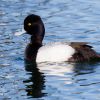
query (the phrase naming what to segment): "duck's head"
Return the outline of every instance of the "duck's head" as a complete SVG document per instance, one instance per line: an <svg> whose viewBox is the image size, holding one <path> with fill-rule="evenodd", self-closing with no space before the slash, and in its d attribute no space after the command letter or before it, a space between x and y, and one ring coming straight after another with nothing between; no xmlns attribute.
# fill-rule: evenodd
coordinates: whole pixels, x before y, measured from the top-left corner
<svg viewBox="0 0 100 100"><path fill-rule="evenodd" d="M41 41L41 44L45 33L45 30L44 25L40 17L40 16L34 14L30 14L32 15L27 16L24 21L24 29L26 32L26 33L31 35L31 42L34 43L40 43Z"/></svg>

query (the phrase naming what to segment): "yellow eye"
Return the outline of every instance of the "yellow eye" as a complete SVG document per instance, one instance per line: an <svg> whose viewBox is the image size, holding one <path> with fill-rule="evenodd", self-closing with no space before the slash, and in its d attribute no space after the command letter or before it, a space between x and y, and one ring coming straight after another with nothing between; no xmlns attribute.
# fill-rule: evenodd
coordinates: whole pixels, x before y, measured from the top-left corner
<svg viewBox="0 0 100 100"><path fill-rule="evenodd" d="M33 24L29 23L28 22L28 26L31 26Z"/></svg>

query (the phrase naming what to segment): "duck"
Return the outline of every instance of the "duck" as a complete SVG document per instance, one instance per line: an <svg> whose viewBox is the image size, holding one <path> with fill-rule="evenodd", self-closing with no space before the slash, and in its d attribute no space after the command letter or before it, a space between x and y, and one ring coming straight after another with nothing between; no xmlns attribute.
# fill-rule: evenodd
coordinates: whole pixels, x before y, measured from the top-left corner
<svg viewBox="0 0 100 100"><path fill-rule="evenodd" d="M99 54L94 50L92 46L91 46L86 42L60 42L52 43L44 45L43 46L43 41L45 34L45 27L41 17L39 15L33 14L31 14L27 16L24 20L24 27L25 33L30 35L30 37L31 35L30 42L27 46L25 50L25 59L29 60L30 61L35 60L33 61L40 62L60 62L64 61L69 62L85 62L96 61L100 61L100 54Z"/></svg>

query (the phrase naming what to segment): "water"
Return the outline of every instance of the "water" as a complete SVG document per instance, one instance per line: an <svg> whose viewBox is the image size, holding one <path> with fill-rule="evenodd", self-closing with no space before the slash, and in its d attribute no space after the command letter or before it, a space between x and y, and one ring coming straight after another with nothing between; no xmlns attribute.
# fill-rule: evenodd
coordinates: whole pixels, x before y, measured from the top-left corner
<svg viewBox="0 0 100 100"><path fill-rule="evenodd" d="M26 35L19 36L15 36L14 33L19 31L22 29L23 25L23 21L26 16L31 13L33 13L37 14L41 16L45 25L46 31L46 35L44 41L44 43L59 41L81 41L90 42L90 43L98 53L100 50L100 0L44 0L0 0L0 100L99 100L100 98L100 63L92 64L78 64L62 62L63 63L40 63L38 64L25 61L24 60L24 51L26 46L28 42L29 36L25 34Z"/></svg>

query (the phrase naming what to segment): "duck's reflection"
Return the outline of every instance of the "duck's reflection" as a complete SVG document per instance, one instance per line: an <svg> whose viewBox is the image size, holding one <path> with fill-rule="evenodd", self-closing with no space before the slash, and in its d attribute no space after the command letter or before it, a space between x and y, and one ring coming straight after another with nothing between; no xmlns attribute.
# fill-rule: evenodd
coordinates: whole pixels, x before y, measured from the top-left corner
<svg viewBox="0 0 100 100"><path fill-rule="evenodd" d="M30 74L30 77L25 81L24 82L26 86L26 91L28 96L30 96L34 98L40 98L46 95L47 94L43 92L44 90L48 91L48 95L50 91L46 90L46 89L44 84L46 80L46 84L46 85L51 88L51 87L55 89L52 91L58 91L56 90L60 87L56 87L59 86L61 83L65 85L66 84L78 84L77 82L80 80L84 83L80 85L86 85L86 82L84 81L88 80L89 76L86 74L94 73L96 68L97 64L93 63L95 64L81 63L69 63L65 62L61 63L42 63L38 64L38 67L37 64L34 62L29 62L25 61L25 68L28 74ZM88 77L84 78L86 77L80 77L80 76L84 74L84 75ZM44 78L44 74L46 78L46 79L45 81ZM57 85L53 85L55 84L56 81L57 83ZM49 78L46 77L50 76L49 77ZM38 71L40 70L41 72ZM79 77L75 77L78 76L79 76ZM63 85L62 86L63 89Z"/></svg>
<svg viewBox="0 0 100 100"><path fill-rule="evenodd" d="M24 82L26 85L26 89L27 95L33 97L34 98L38 98L42 97L46 95L46 93L43 93L43 91L45 87L44 82L45 82L43 73L39 72L39 68L38 70L36 62L33 62L25 61L25 69L28 73L29 75L30 73L30 77L26 80Z"/></svg>
<svg viewBox="0 0 100 100"><path fill-rule="evenodd" d="M96 68L98 65L98 63L76 63L73 70L75 74L75 75L79 75L86 74L94 73Z"/></svg>

